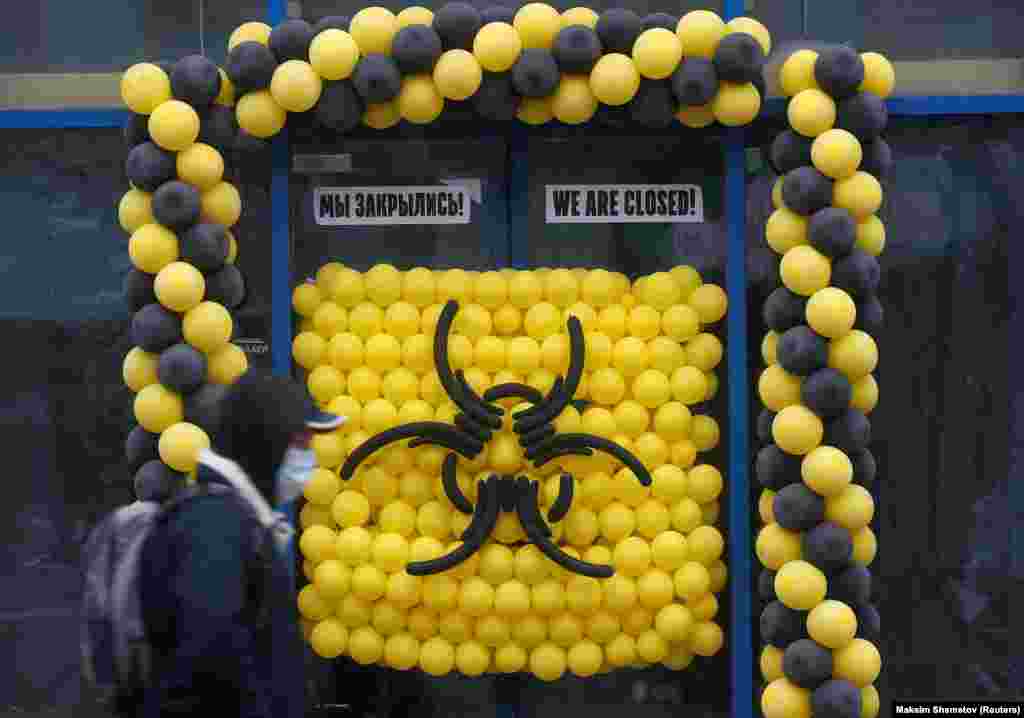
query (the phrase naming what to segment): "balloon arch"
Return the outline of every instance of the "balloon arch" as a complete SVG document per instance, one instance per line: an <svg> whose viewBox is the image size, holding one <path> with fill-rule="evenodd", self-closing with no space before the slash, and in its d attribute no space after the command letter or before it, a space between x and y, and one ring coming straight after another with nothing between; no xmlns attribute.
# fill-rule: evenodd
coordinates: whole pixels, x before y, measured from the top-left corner
<svg viewBox="0 0 1024 718"><path fill-rule="evenodd" d="M124 379L135 393L136 426L126 446L139 499L162 499L192 472L199 449L209 445L216 400L247 367L246 355L232 342L232 313L245 299L244 279L234 264L240 247L232 231L242 212L239 189L223 179L227 157L264 150L294 112L311 116L328 131L347 133L361 124L383 130L404 121L425 126L439 118L447 102L468 102L483 119L539 125L553 122L657 129L747 125L757 117L765 94L764 69L772 38L758 21L744 17L725 22L711 11L640 16L628 10L555 9L542 3L483 11L455 1L437 10L409 7L396 14L379 6L310 23L292 19L273 28L261 22L245 22L231 36L224 68L197 54L166 64L137 63L122 75L122 98L132 113L127 125L129 189L118 206L133 266L125 286L135 345L124 360ZM756 555L760 561L762 709L766 718L874 718L879 710L879 614L869 599L877 542L872 531L874 463L867 417L878 401L876 335L883 317L876 293L886 230L877 215L892 152L881 136L895 79L892 65L879 54L837 46L789 54L777 72L791 127L776 137L765 159L779 176L771 193L775 210L764 227L767 243L779 256L779 285L764 303L763 371L757 387L764 407L757 424L756 474L762 485ZM306 634L317 653L440 673L485 671L496 649L490 670L529 671L547 680L645 662L685 668L695 655L713 655L722 645L713 593L686 590L711 575L693 559L676 568L674 587L681 598L648 617L646 631L627 631L627 619L579 609L589 621L570 642L551 635L502 647L500 617L486 612L476 620L476 641L453 646L451 626L439 636L425 613L385 639L364 626L387 622L358 601L331 606L309 586L299 596ZM323 547L307 529L301 543L311 584L335 586L335 599L374 583L368 572L334 559L346 550L370 556L371 546L329 538ZM347 517L360 504L332 478L322 478L312 492L326 515ZM520 585L490 598L489 604L539 606L538 588ZM308 317L319 302L314 285L296 287L295 309ZM604 553L616 563L645 562L646 544ZM378 561L406 550L393 539L371 549ZM410 575L379 591L420 592ZM296 339L296 358L327 350ZM680 555L698 558L698 540L691 534ZM672 553L667 540L653 546L655 563ZM492 589L478 579L467 607ZM716 584L725 585L725 567L720 563ZM574 637L568 619L558 635Z"/></svg>

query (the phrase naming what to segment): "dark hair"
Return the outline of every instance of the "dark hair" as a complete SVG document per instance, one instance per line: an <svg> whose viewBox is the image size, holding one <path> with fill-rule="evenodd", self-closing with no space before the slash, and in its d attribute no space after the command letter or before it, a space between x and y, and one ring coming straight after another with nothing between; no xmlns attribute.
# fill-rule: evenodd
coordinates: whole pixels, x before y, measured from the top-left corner
<svg viewBox="0 0 1024 718"><path fill-rule="evenodd" d="M214 447L218 452L235 461L245 470L256 487L269 501L273 501L275 476L293 436L304 429L311 404L304 390L289 378L274 375L263 370L250 369L231 386L221 403L220 424Z"/></svg>

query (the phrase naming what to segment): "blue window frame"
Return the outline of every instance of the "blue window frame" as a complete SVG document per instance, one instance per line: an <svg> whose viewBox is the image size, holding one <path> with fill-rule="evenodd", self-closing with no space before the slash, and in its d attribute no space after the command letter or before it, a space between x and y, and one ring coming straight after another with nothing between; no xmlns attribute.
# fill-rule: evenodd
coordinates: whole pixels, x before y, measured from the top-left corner
<svg viewBox="0 0 1024 718"><path fill-rule="evenodd" d="M751 507L749 485L749 408L747 320L746 213L747 131L741 128L729 130L725 136L725 204L728 228L726 284L729 299L727 365L729 380L729 526L729 563L731 580L731 625L752 627L752 538L750 524ZM286 128L273 141L273 171L271 185L272 337L273 370L286 374L291 373L291 242L289 220L289 142ZM1001 95L929 96L891 97L887 103L891 117L933 117L1024 113L1024 93ZM77 109L33 110L0 109L0 129L68 129L121 127L127 112L114 109ZM753 629L730 631L731 711L733 718L749 718L755 711ZM529 183L528 142L531 130L515 129L508 138L511 163L508 179L508 237L525 236L526 215L512 209L523 205ZM529 263L527 247L510 241L507 249L510 266L526 268ZM274 25L286 19L287 0L267 0L268 23ZM775 97L767 101L763 112L771 117L784 115L785 99ZM724 15L728 18L744 15L744 0L724 0ZM514 715L513 706L505 706L505 715Z"/></svg>

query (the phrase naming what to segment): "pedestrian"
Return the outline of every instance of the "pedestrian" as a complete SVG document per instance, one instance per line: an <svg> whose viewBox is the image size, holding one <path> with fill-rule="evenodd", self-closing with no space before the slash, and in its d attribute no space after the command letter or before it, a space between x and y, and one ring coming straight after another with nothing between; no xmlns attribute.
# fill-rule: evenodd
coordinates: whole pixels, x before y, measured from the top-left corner
<svg viewBox="0 0 1024 718"><path fill-rule="evenodd" d="M222 398L213 448L200 454L196 482L229 485L233 490L199 496L188 501L170 517L164 529L153 533L144 546L139 592L144 620L152 646L151 681L143 700L145 718L205 715L248 718L298 718L305 715L305 684L301 670L304 661L296 602L296 585L289 555L278 547L273 553L274 560L260 563L252 540L255 517L298 499L317 462L309 443L314 432L336 429L346 419L319 411L298 384L254 368L241 377Z"/></svg>

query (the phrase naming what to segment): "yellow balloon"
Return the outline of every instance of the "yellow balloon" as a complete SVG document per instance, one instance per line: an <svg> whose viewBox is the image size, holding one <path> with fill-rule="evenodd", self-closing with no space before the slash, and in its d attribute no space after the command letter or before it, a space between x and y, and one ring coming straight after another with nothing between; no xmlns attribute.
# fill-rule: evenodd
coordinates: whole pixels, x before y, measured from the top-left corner
<svg viewBox="0 0 1024 718"><path fill-rule="evenodd" d="M236 106L236 117L240 128L258 138L267 139L279 133L283 128L286 122L287 112L267 89L248 93L240 98Z"/></svg>
<svg viewBox="0 0 1024 718"><path fill-rule="evenodd" d="M808 218L781 206L770 215L765 226L766 242L776 253L784 255L794 247L808 244Z"/></svg>
<svg viewBox="0 0 1024 718"><path fill-rule="evenodd" d="M126 354L122 367L122 375L125 383L132 391L137 393L147 386L155 384L159 381L157 371L160 355L147 352L139 347L134 347Z"/></svg>
<svg viewBox="0 0 1024 718"><path fill-rule="evenodd" d="M859 380L853 383L851 403L851 407L859 410L868 415L872 412L877 405L879 400L879 388L876 380L870 373Z"/></svg>
<svg viewBox="0 0 1024 718"><path fill-rule="evenodd" d="M164 267L157 275L154 282L154 292L161 305L174 312L183 313L199 304L202 300L205 293L206 285L205 280L201 272L192 265L184 262L172 262Z"/></svg>
<svg viewBox="0 0 1024 718"><path fill-rule="evenodd" d="M223 68L218 68L218 73L221 79L220 91L215 99L215 103L221 105L230 107L234 105L236 98L235 88L229 77Z"/></svg>
<svg viewBox="0 0 1024 718"><path fill-rule="evenodd" d="M158 107L172 99L172 93L169 76L158 66L151 63L139 63L127 69L122 76L120 85L121 97L130 110L138 114L149 115Z"/></svg>
<svg viewBox="0 0 1024 718"><path fill-rule="evenodd" d="M833 189L833 205L840 208L847 209L857 221L861 221L878 212L882 204L883 194L882 188L878 180L871 174L862 171L858 171L848 177L835 182Z"/></svg>
<svg viewBox="0 0 1024 718"><path fill-rule="evenodd" d="M562 28L562 18L558 11L548 4L537 2L525 4L516 13L513 20L513 24L521 39L523 48L535 48L550 49L553 45L556 35Z"/></svg>
<svg viewBox="0 0 1024 718"><path fill-rule="evenodd" d="M624 105L633 99L640 86L640 74L632 58L620 53L610 53L602 56L595 65L590 74L590 83L593 94L599 101L607 105L616 106Z"/></svg>
<svg viewBox="0 0 1024 718"><path fill-rule="evenodd" d="M493 22L485 25L477 32L473 44L473 52L482 68L490 72L504 72L510 69L519 57L523 48L522 41L515 27L507 23L501 22Z"/></svg>
<svg viewBox="0 0 1024 718"><path fill-rule="evenodd" d="M156 274L166 266L177 260L179 255L179 246L177 237L172 231L158 224L152 223L138 228L132 235L129 241L129 254L133 265L140 271L150 274Z"/></svg>
<svg viewBox="0 0 1024 718"><path fill-rule="evenodd" d="M551 106L555 118L566 124L579 124L589 121L594 115L597 109L598 103L591 90L588 76L582 75L563 75L555 92L551 99Z"/></svg>
<svg viewBox="0 0 1024 718"><path fill-rule="evenodd" d="M818 89L810 88L797 93L789 102L787 109L787 113L790 126L798 133L804 136L813 138L832 128L835 124L837 112L836 103L829 95Z"/></svg>
<svg viewBox="0 0 1024 718"><path fill-rule="evenodd" d="M765 55L770 55L772 46L771 37L767 28L761 23L754 18L746 17L737 17L726 23L726 28L729 33L745 33L751 35L756 39L763 50Z"/></svg>
<svg viewBox="0 0 1024 718"><path fill-rule="evenodd" d="M675 71L683 57L682 42L676 34L664 28L652 28L641 33L634 43L632 50L632 57L639 73L645 78L658 80L667 78Z"/></svg>
<svg viewBox="0 0 1024 718"><path fill-rule="evenodd" d="M784 677L780 677L768 684L761 695L761 708L764 718L810 718L812 714L810 694L810 690L797 686Z"/></svg>
<svg viewBox="0 0 1024 718"><path fill-rule="evenodd" d="M831 264L828 258L810 245L801 245L787 251L780 262L780 275L785 286L791 291L799 295L809 297L828 286L831 278Z"/></svg>
<svg viewBox="0 0 1024 718"><path fill-rule="evenodd" d="M236 225L241 216L241 196L237 188L229 182L222 181L200 195L201 207L201 216L204 221L222 225L229 228Z"/></svg>
<svg viewBox="0 0 1024 718"><path fill-rule="evenodd" d="M824 434L824 427L820 418L809 409L801 405L792 405L784 408L774 417L772 424L772 434L776 444L787 453L799 456L804 456L820 445Z"/></svg>
<svg viewBox="0 0 1024 718"><path fill-rule="evenodd" d="M403 78L401 90L397 101L400 114L403 119L415 124L429 124L439 117L444 108L444 98L439 91L432 76L425 74L407 76Z"/></svg>
<svg viewBox="0 0 1024 718"><path fill-rule="evenodd" d="M818 136L812 144L811 153L813 165L826 176L838 180L848 179L857 171L863 157L863 151L859 140L851 133L842 129L831 129Z"/></svg>
<svg viewBox="0 0 1024 718"><path fill-rule="evenodd" d="M120 226L130 234L146 224L155 223L152 213L152 195L134 188L125 193L119 203L118 213Z"/></svg>
<svg viewBox="0 0 1024 718"><path fill-rule="evenodd" d="M792 97L807 89L820 89L817 83L814 70L818 55L814 50L806 49L794 51L783 63L779 72L779 82L781 90L786 97Z"/></svg>
<svg viewBox="0 0 1024 718"><path fill-rule="evenodd" d="M528 97L524 97L520 102L517 112L517 118L524 123L529 125L536 126L542 125L549 122L554 118L551 97L538 98Z"/></svg>
<svg viewBox="0 0 1024 718"><path fill-rule="evenodd" d="M591 9L583 6L578 6L567 10L562 13L562 22L564 27L579 25L595 29L599 18L598 13Z"/></svg>
<svg viewBox="0 0 1024 718"><path fill-rule="evenodd" d="M360 57L360 51L356 42L349 33L339 29L332 28L319 33L312 41L309 52L310 64L319 76L326 80L335 81L350 77Z"/></svg>
<svg viewBox="0 0 1024 718"><path fill-rule="evenodd" d="M248 370L248 359L243 349L233 343L229 343L208 355L208 378L212 383L225 385L232 384Z"/></svg>
<svg viewBox="0 0 1024 718"><path fill-rule="evenodd" d="M711 104L712 111L718 121L725 126L740 126L748 124L755 119L760 109L762 100L758 91L752 83L742 84L731 83L723 81L720 85L717 93Z"/></svg>
<svg viewBox="0 0 1024 718"><path fill-rule="evenodd" d="M317 623L310 634L309 641L312 648L319 656L328 659L333 659L343 654L347 646L348 640L348 629L340 620L328 618Z"/></svg>
<svg viewBox="0 0 1024 718"><path fill-rule="evenodd" d="M877 258L884 250L886 239L886 233L884 225L876 215L870 215L858 221L856 227L856 247Z"/></svg>
<svg viewBox="0 0 1024 718"><path fill-rule="evenodd" d="M225 167L224 160L219 151L205 143L196 143L177 155L176 163L178 176L182 181L192 185L201 192L211 189L222 181Z"/></svg>
<svg viewBox="0 0 1024 718"><path fill-rule="evenodd" d="M264 45L268 44L272 28L268 25L262 22L247 22L237 28L229 37L228 46L229 51L242 42L256 42Z"/></svg>
<svg viewBox="0 0 1024 718"><path fill-rule="evenodd" d="M363 117L363 123L368 126L375 129L387 129L396 125L400 122L401 116L397 101L391 101L383 103L371 103L367 104Z"/></svg>
<svg viewBox="0 0 1024 718"><path fill-rule="evenodd" d="M849 645L854 639L857 627L857 619L855 613L849 606L842 602L834 600L825 600L812 609L805 620L809 637L823 646L834 650L843 648Z"/></svg>
<svg viewBox="0 0 1024 718"><path fill-rule="evenodd" d="M413 6L405 8L398 13L396 19L398 30L411 25L424 25L431 26L433 22L434 14L430 9L420 6Z"/></svg>
<svg viewBox="0 0 1024 718"><path fill-rule="evenodd" d="M805 311L805 316L809 326L817 333L827 338L834 339L844 336L853 328L856 318L856 306L852 298L843 290L833 287L826 287L817 291L808 299Z"/></svg>
<svg viewBox="0 0 1024 718"><path fill-rule="evenodd" d="M271 95L280 107L289 112L301 113L312 109L316 104L321 94L323 87L321 77L309 63L299 60L288 60L277 67L272 77L270 88Z"/></svg>
<svg viewBox="0 0 1024 718"><path fill-rule="evenodd" d="M721 39L727 32L725 23L716 13L706 10L694 10L681 17L676 29L676 33L681 42L684 56L712 59Z"/></svg>
<svg viewBox="0 0 1024 718"><path fill-rule="evenodd" d="M865 67L865 76L858 90L874 93L884 99L890 96L894 89L896 78L894 68L887 58L878 53L873 52L861 53L861 57Z"/></svg>
<svg viewBox="0 0 1024 718"><path fill-rule="evenodd" d="M136 395L134 402L134 414L139 425L149 432L159 434L169 427L182 421L184 417L184 410L182 397L161 384L156 383L145 387Z"/></svg>
<svg viewBox="0 0 1024 718"><path fill-rule="evenodd" d="M186 313L183 319L183 334L186 341L198 350L206 354L210 354L226 345L230 340L233 329L232 319L228 311L224 306L212 301L204 301Z"/></svg>
<svg viewBox="0 0 1024 718"><path fill-rule="evenodd" d="M700 106L680 106L675 115L675 116L684 126L696 129L707 127L714 123L716 118L711 104Z"/></svg>
<svg viewBox="0 0 1024 718"><path fill-rule="evenodd" d="M439 92L444 98L459 101L469 98L478 90L482 81L482 70L480 64L472 53L461 49L454 49L443 53L436 63L433 73L433 78Z"/></svg>
<svg viewBox="0 0 1024 718"><path fill-rule="evenodd" d="M361 10L353 16L350 25L349 32L363 55L375 53L390 55L393 39L399 28L396 16L388 9L381 7L369 7Z"/></svg>
<svg viewBox="0 0 1024 718"><path fill-rule="evenodd" d="M148 123L148 129L151 137L156 144L168 151L177 152L183 151L193 144L198 137L200 128L200 119L195 110L187 103L176 100L167 100L154 109L150 115Z"/></svg>
<svg viewBox="0 0 1024 718"><path fill-rule="evenodd" d="M187 473L193 471L196 467L200 451L209 448L211 444L209 436L199 426L186 422L180 422L170 426L162 432L158 442L158 451L162 461L176 471Z"/></svg>

